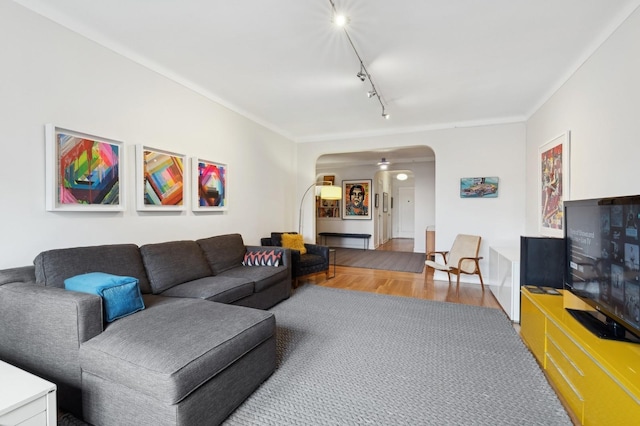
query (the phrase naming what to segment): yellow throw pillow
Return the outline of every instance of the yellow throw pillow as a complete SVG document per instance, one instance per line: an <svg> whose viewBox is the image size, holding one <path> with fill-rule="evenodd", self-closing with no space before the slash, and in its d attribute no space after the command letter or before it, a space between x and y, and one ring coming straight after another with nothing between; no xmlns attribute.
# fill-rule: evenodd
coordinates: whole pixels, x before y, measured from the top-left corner
<svg viewBox="0 0 640 426"><path fill-rule="evenodd" d="M282 234L282 247L292 249L300 251L301 256L307 252L306 248L304 244L303 236L299 234Z"/></svg>

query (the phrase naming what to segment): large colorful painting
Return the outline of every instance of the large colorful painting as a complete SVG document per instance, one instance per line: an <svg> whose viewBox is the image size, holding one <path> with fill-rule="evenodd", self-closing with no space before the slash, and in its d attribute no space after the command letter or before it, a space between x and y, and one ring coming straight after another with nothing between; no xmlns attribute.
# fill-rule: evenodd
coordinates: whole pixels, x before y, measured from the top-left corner
<svg viewBox="0 0 640 426"><path fill-rule="evenodd" d="M372 179L368 180L342 180L343 190L343 202L342 219L364 220L372 218L371 205L371 199Z"/></svg>
<svg viewBox="0 0 640 426"><path fill-rule="evenodd" d="M193 196L192 211L215 211L227 209L227 165L196 158L192 158L192 192Z"/></svg>
<svg viewBox="0 0 640 426"><path fill-rule="evenodd" d="M539 193L538 197L539 229L543 236L564 237L563 225L564 213L563 201L569 199L569 154L570 132L568 131L539 147Z"/></svg>
<svg viewBox="0 0 640 426"><path fill-rule="evenodd" d="M183 210L185 203L185 186L184 167L186 159L184 155L137 145L137 210Z"/></svg>
<svg viewBox="0 0 640 426"><path fill-rule="evenodd" d="M123 143L113 140L54 126L53 124L46 124L46 165L47 173L46 196L46 208L50 211L66 210L71 211L121 211L125 209L123 190Z"/></svg>

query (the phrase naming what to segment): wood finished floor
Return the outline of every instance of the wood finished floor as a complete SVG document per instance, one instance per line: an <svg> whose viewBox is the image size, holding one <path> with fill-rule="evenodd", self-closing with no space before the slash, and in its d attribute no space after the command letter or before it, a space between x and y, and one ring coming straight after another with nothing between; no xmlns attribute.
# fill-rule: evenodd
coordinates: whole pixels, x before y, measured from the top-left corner
<svg viewBox="0 0 640 426"><path fill-rule="evenodd" d="M299 279L299 285L308 283L328 287L418 298L430 300L441 301L501 309L499 304L486 285L483 293L480 285L461 283L457 292L455 282L450 286L448 281L433 280L433 269L425 267L424 271L420 274L337 266L335 278L326 279L324 273L306 276ZM392 239L376 250L401 251L413 252L414 239ZM330 265L330 276L333 271L333 265Z"/></svg>

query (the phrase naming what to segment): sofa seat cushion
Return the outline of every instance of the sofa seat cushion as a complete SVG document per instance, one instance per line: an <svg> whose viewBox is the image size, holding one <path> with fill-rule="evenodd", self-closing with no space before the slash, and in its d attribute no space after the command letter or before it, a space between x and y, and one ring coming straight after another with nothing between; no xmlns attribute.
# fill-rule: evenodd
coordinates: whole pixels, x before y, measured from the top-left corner
<svg viewBox="0 0 640 426"><path fill-rule="evenodd" d="M151 304L145 310L110 324L104 332L81 345L79 352L81 370L150 396L168 404L176 404L209 380L237 361L254 348L275 335L275 319L273 314L265 311L195 299L175 299L168 302L166 297L161 303Z"/></svg>
<svg viewBox="0 0 640 426"><path fill-rule="evenodd" d="M254 290L254 284L252 280L242 277L211 276L181 284L161 293L161 296L195 298L206 299L212 301L224 303L231 303L248 296L252 295Z"/></svg>
<svg viewBox="0 0 640 426"><path fill-rule="evenodd" d="M244 278L251 280L254 284L253 292L257 293L269 288L283 280L287 280L289 272L286 266L282 265L277 267L267 266L240 266L228 270L217 276L241 278Z"/></svg>
<svg viewBox="0 0 640 426"><path fill-rule="evenodd" d="M140 247L140 251L153 293L158 294L174 286L194 280L213 275L199 245L194 241L184 240L144 245Z"/></svg>

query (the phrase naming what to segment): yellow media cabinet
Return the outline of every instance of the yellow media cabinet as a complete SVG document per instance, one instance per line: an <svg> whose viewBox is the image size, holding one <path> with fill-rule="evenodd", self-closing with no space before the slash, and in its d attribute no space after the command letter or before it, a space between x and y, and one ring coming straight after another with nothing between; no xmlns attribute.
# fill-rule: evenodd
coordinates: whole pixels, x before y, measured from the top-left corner
<svg viewBox="0 0 640 426"><path fill-rule="evenodd" d="M523 287L521 291L521 336L536 358L577 421L585 425L640 425L640 344L599 339L576 320L565 310L565 306L576 308L581 302L571 294L561 290L562 295L533 294Z"/></svg>

